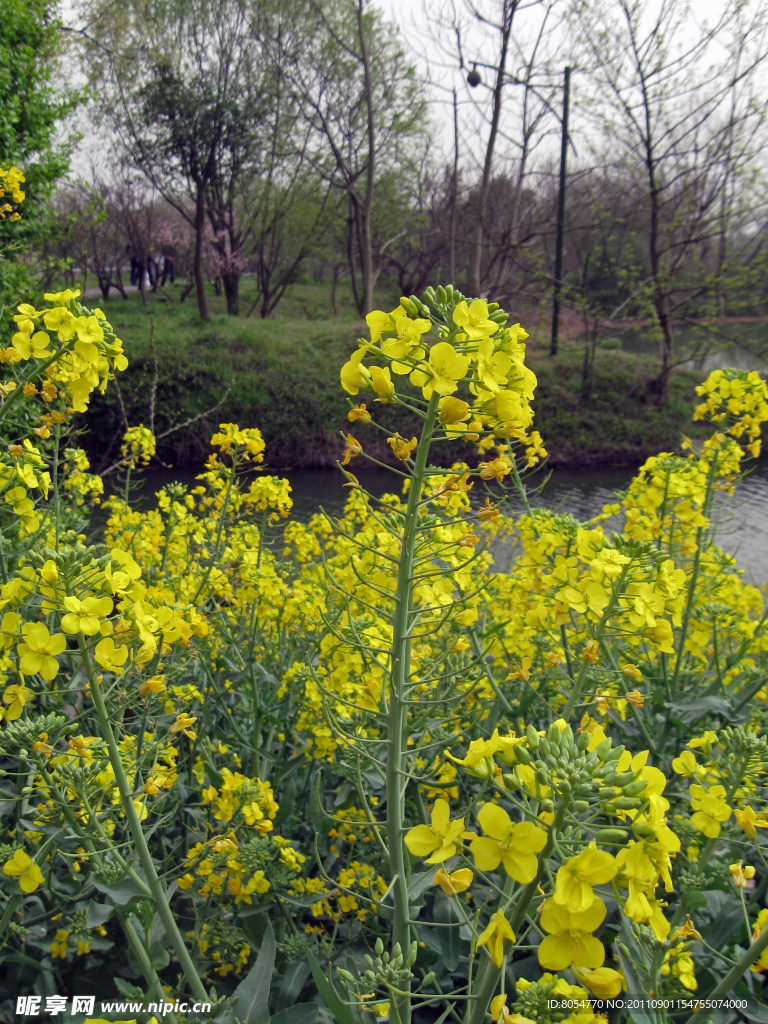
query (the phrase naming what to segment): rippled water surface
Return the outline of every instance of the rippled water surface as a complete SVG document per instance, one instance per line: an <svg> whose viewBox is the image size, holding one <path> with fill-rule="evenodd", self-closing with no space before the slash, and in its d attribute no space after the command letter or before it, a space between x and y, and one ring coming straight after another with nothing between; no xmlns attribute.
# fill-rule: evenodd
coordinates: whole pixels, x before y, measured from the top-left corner
<svg viewBox="0 0 768 1024"><path fill-rule="evenodd" d="M737 485L735 496L725 504L721 501L716 512L718 542L735 557L748 578L757 584L768 583L768 466L763 465ZM555 470L533 502L568 513L581 520L586 520L600 512L605 504L615 501L614 492L626 488L634 474L631 469L577 471ZM334 470L305 470L288 473L294 501L294 517L305 522L322 506L329 515L336 516L342 512L348 493L338 472ZM191 485L195 475L191 470L147 473L144 483L142 505L154 505L153 495L164 484L175 479ZM378 496L393 488L395 477L384 470L358 474L367 489ZM497 552L497 564L501 567L508 561L511 550ZM621 516L605 523L606 530L621 528Z"/></svg>

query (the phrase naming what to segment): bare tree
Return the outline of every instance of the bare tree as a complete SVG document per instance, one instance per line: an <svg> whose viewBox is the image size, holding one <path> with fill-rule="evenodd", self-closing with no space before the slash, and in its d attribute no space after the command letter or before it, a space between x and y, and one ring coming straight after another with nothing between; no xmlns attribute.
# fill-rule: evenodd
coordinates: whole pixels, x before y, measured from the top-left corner
<svg viewBox="0 0 768 1024"><path fill-rule="evenodd" d="M748 151L754 155L764 139L765 103L754 98L754 80L768 53L765 6L760 2L748 8L741 0L725 0L713 25L699 25L685 0L665 0L652 10L640 0L577 0L573 15L591 64L592 92L584 108L602 132L602 161L642 183L642 203L645 213L648 268L647 310L655 321L662 369L654 386L660 403L667 398L674 361L673 322L684 304L699 296L704 285L701 273L692 284L689 273L694 251L728 235L723 219L737 168L743 166Z"/></svg>
<svg viewBox="0 0 768 1024"><path fill-rule="evenodd" d="M519 249L533 240L520 235L527 193L536 188L535 157L551 133L558 130L560 120L555 110L559 88L559 70L554 64L568 43L561 30L561 2L554 0L447 0L437 11L424 0L422 19L424 33L430 38L429 58L437 87L447 88L445 82L450 79L457 90L459 74L462 98L455 116L460 119L464 158L462 167L467 182L476 181L470 189L469 247L466 256L467 289L472 293L503 297L510 291L511 279L519 264ZM492 200L495 179L503 179L504 210L500 210Z"/></svg>
<svg viewBox="0 0 768 1024"><path fill-rule="evenodd" d="M373 292L376 274L372 226L377 183L407 163L410 156L408 142L424 128L425 102L415 71L408 62L394 30L368 0L334 0L322 4L309 0L307 15L311 22L305 59L291 69L295 95L320 144L310 158L314 169L324 180L345 191L348 201L348 258L353 291L361 313L373 309ZM358 286L355 252L360 256L362 288ZM400 223L391 234L398 235Z"/></svg>

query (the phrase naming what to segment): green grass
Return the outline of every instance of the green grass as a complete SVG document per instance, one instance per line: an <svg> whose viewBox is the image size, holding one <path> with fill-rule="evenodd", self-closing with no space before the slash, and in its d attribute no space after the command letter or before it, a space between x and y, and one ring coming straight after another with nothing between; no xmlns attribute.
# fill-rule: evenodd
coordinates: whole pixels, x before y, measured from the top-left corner
<svg viewBox="0 0 768 1024"><path fill-rule="evenodd" d="M174 302L160 294L150 295L145 309L138 295L111 298L104 309L123 341L131 366L119 376L120 392L130 425L148 424L154 365L150 344L153 321L157 372L154 427L157 435L215 405L230 388L221 408L157 444L159 458L168 465L200 465L209 452L209 437L219 422L232 421L261 428L267 445L267 463L275 469L333 465L342 448L338 431L348 429L346 396L339 385L338 371L365 330L345 289L339 288L337 317L331 316L327 285L293 284L275 319L229 318L222 300L211 293L211 321L201 322L193 295L179 305L180 285L166 290ZM644 382L658 373L652 358L614 351L597 351L593 394L586 400L581 391L582 347L566 345L556 360L551 360L532 328L528 361L540 380L535 403L536 423L550 452L552 465L585 466L631 465L658 451L677 448L681 432L695 433L690 421L696 376L684 371L675 374L668 404L660 411L648 400ZM115 387L109 387L106 396L94 395L89 413L80 418L81 443L90 453L94 466L104 467L117 458L124 425ZM411 436L419 426L395 407L377 406L377 417L386 426ZM385 436L359 425L355 432L369 452L387 457ZM242 310L249 309L250 282L245 279ZM468 454L451 445L449 461ZM397 299L383 295L382 305L390 309Z"/></svg>

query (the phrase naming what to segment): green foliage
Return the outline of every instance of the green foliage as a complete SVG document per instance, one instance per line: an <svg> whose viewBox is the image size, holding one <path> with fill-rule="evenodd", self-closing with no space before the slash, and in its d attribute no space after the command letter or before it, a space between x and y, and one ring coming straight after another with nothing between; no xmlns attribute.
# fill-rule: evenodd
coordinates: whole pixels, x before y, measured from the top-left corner
<svg viewBox="0 0 768 1024"><path fill-rule="evenodd" d="M63 90L57 64L62 57L62 39L57 0L2 0L0 7L0 152L5 160L16 162L24 171L33 198L26 204L24 212L25 234L31 224L42 215L43 201L55 183L67 170L71 151L71 141L63 143L57 139L58 124L78 103L77 95Z"/></svg>

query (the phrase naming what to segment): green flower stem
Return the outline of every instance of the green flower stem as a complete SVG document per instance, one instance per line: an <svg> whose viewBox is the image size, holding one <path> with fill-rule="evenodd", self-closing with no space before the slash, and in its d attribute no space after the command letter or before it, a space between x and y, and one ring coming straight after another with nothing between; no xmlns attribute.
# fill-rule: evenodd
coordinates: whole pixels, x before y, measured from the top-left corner
<svg viewBox="0 0 768 1024"><path fill-rule="evenodd" d="M185 977L195 998L201 1001L210 1000L199 976L172 912L167 902L152 859L136 810L115 737L100 686L96 679L83 636L79 633L78 638L81 656L89 678L89 684L94 704L105 741L126 818L133 837L138 857L145 874L157 911L175 951Z"/></svg>
<svg viewBox="0 0 768 1024"><path fill-rule="evenodd" d="M191 604L195 606L209 579L213 566L218 559L222 534L232 488L236 478L238 450L236 446L232 453L232 464L222 506L220 510L218 528L214 550L203 578L192 600Z"/></svg>
<svg viewBox="0 0 768 1024"><path fill-rule="evenodd" d="M149 958L143 945L137 937L125 911L115 906L115 914L139 962L150 992L154 990L161 1001L166 1001L161 982ZM41 758L38 762L38 770L49 789L54 796L70 826L99 868L103 866L102 854L96 848L90 836L83 830L50 774ZM81 792L90 825L95 827L100 839L105 843L113 856L140 890L150 898L153 894L142 878L128 866L103 829L97 817ZM0 923L0 937L3 933L12 913L21 901L22 897L12 897ZM172 1024L178 1021L174 1014L168 1013Z"/></svg>
<svg viewBox="0 0 768 1024"><path fill-rule="evenodd" d="M144 944L136 933L127 913L116 907L116 915L120 921L123 931L144 975L149 987L148 996L154 994L156 1000L164 1004L168 1001L162 986L162 983L153 966ZM177 1024L178 1018L171 1012L166 1015L171 1024Z"/></svg>
<svg viewBox="0 0 768 1024"><path fill-rule="evenodd" d="M413 568L421 493L439 400L438 394L434 391L428 406L414 464L402 537L396 594L389 692L388 745L386 780L387 802L387 838L390 855L390 876L393 880L393 946L398 942L405 956L410 946L410 934L407 873L403 833L405 787L407 780L405 760L407 718L406 691L409 683L411 638L410 633L413 596ZM403 1024L410 1024L411 1009L409 996L392 1001L393 1010Z"/></svg>
<svg viewBox="0 0 768 1024"><path fill-rule="evenodd" d="M705 530L699 526L696 536L696 550L685 608L682 620L679 641L679 647L672 682L672 695L676 697L679 678L683 661L685 642L694 602L700 569L702 546ZM704 515L709 513L714 490L714 483L717 470L718 454L715 450L710 467L707 482L703 511ZM663 753L663 746L659 743L659 750Z"/></svg>
<svg viewBox="0 0 768 1024"><path fill-rule="evenodd" d="M565 801L558 810L557 815L549 832L546 845L539 855L537 874L533 880L522 887L509 922L513 932L517 933L523 922L531 902L547 869L548 860L554 850L556 833L562 828L569 802ZM467 1007L466 1024L484 1024L488 1007L501 977L503 968L497 968L490 957L486 957L485 961L479 971L474 991L475 1001Z"/></svg>
<svg viewBox="0 0 768 1024"><path fill-rule="evenodd" d="M768 930L765 930L759 937L739 959L721 981L706 997L707 1001L726 995L731 991L742 976L759 957L768 945ZM689 1018L686 1024L691 1024L695 1021L701 1019L700 1015L705 1008L703 1003Z"/></svg>
<svg viewBox="0 0 768 1024"><path fill-rule="evenodd" d="M619 601L623 591L623 585L629 570L629 566L625 565L615 586L609 602L605 609L595 632L595 638L600 645L610 619ZM584 662L579 673L576 683L561 716L567 722L571 716L581 694L587 675L588 663Z"/></svg>
<svg viewBox="0 0 768 1024"><path fill-rule="evenodd" d="M14 914L22 902L23 897L18 893L10 896L2 917L0 917L0 941L8 926Z"/></svg>
<svg viewBox="0 0 768 1024"><path fill-rule="evenodd" d="M60 496L59 473L58 474L59 461L61 425L56 422L54 437L54 451L52 463L53 477L53 485L55 509L55 549L58 554L59 549L60 505Z"/></svg>
<svg viewBox="0 0 768 1024"><path fill-rule="evenodd" d="M526 488L520 476L517 465L517 461L513 452L509 453L512 466L512 471L516 489L526 512L529 517L533 517L532 509L529 501Z"/></svg>

